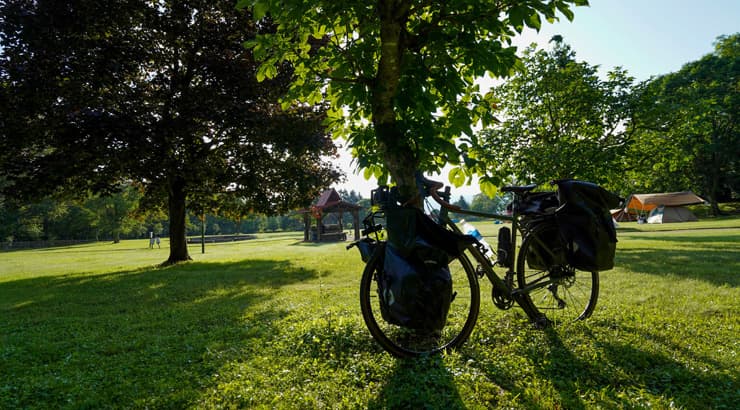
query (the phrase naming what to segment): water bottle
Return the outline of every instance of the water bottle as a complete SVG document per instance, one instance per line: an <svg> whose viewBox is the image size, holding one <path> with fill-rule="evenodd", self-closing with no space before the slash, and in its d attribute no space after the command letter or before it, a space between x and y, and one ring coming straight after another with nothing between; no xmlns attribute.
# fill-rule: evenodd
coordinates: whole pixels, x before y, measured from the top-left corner
<svg viewBox="0 0 740 410"><path fill-rule="evenodd" d="M478 229L471 224L467 222L464 219L460 221L462 225L463 231L465 234L473 236L483 247L483 251L484 255L490 259L493 254L492 250L490 246L483 237L478 230Z"/></svg>
<svg viewBox="0 0 740 410"><path fill-rule="evenodd" d="M497 262L500 266L507 267L511 267L511 263L512 259L510 253L509 255L511 244L511 230L507 227L503 227L499 229L498 238Z"/></svg>

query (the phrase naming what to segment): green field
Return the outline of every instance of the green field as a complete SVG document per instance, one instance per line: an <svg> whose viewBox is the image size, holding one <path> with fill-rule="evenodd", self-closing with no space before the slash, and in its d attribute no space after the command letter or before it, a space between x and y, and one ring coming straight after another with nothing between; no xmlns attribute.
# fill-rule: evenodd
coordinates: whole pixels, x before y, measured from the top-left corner
<svg viewBox="0 0 740 410"><path fill-rule="evenodd" d="M167 249L149 249L147 240L0 253L0 409L53 408L509 408L538 409L645 408L734 409L740 403L740 218L654 226L621 223L616 268L602 274L600 303L590 321L542 331L531 329L520 310L498 311L490 301L490 286L486 284L479 323L465 347L447 356L402 361L389 356L376 345L363 325L357 298L362 265L356 250L346 251L343 244L303 244L302 233L263 235L251 241L208 245L203 255L198 244L190 249L194 262L165 268L156 266L167 258ZM497 225L477 222L492 243Z"/></svg>

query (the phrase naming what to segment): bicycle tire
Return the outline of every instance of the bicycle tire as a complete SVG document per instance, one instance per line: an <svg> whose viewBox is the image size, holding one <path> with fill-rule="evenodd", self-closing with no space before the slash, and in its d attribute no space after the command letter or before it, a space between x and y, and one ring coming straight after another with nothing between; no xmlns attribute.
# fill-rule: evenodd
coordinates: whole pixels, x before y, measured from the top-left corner
<svg viewBox="0 0 740 410"><path fill-rule="evenodd" d="M383 270L385 244L381 243L366 265L362 276L360 288L360 302L363 319L372 336L384 350L396 357L405 358L432 355L459 347L469 338L477 320L480 304L480 289L475 270L469 260L464 254L452 261L449 266L453 281L453 290L456 294L451 304L447 319L447 323L440 335L435 336L420 334L413 330L385 322L381 316L377 288L377 274Z"/></svg>
<svg viewBox="0 0 740 410"><path fill-rule="evenodd" d="M544 315L553 323L560 323L584 320L591 316L598 300L599 288L599 274L595 271L590 272L576 269L566 263L552 265L545 269L531 267L527 260L531 253L535 253L540 248L539 244L548 243L548 239L558 238L557 225L546 223L532 229L524 239L519 250L516 269L518 286L521 290L535 285L541 281L549 282L549 286L536 288L528 292L527 297L537 314Z"/></svg>

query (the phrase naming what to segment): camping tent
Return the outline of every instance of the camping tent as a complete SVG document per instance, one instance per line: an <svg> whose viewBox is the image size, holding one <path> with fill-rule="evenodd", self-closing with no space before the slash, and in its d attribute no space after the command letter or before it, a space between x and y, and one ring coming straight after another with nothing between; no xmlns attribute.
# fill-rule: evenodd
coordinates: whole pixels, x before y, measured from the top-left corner
<svg viewBox="0 0 740 410"><path fill-rule="evenodd" d="M700 204L705 203L703 199L689 191L683 192L664 193L644 194L634 194L627 198L625 209L625 213L639 213L643 214L649 212L647 223L655 223L678 222L697 220L695 215L685 208L686 205Z"/></svg>
<svg viewBox="0 0 740 410"><path fill-rule="evenodd" d="M631 213L627 208L618 208L610 210L612 217L615 221L624 222L637 221L638 215L636 211Z"/></svg>
<svg viewBox="0 0 740 410"><path fill-rule="evenodd" d="M697 217L689 210L682 206L674 206L668 207L660 206L650 211L650 213L647 219L647 223L658 223L677 222L696 221Z"/></svg>

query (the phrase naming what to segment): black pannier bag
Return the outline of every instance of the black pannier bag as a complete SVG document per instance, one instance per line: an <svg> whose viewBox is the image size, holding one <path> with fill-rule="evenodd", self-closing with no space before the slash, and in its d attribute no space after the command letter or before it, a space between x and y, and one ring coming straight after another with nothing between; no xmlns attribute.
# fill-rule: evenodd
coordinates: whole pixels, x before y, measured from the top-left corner
<svg viewBox="0 0 740 410"><path fill-rule="evenodd" d="M418 258L403 257L395 247L389 244L385 248L384 272L379 278L378 291L380 299L380 308L383 319L390 323L410 328L431 331L440 331L444 327L452 298L452 279L447 264L439 264L434 258L423 261ZM420 240L417 247L423 248L427 245Z"/></svg>
<svg viewBox="0 0 740 410"><path fill-rule="evenodd" d="M545 270L553 266L563 265L567 263L566 251L557 225L554 219L540 222L541 224L551 224L551 229L542 229L538 230L539 234L531 239L531 243L527 255L527 264L531 269L540 270Z"/></svg>
<svg viewBox="0 0 740 410"><path fill-rule="evenodd" d="M452 280L448 266L449 262L460 254L467 244L471 243L475 240L467 235L459 235L441 227L416 208L394 208L385 210L388 239L385 249L383 271L378 276L378 291L382 317L387 322L405 327L433 332L442 330L446 322L447 315L453 297Z"/></svg>
<svg viewBox="0 0 740 410"><path fill-rule="evenodd" d="M564 244L567 250L566 255L569 264L578 269L589 271L601 271L613 269L617 237L610 210L619 206L621 198L592 183L574 180L562 180L556 182L558 186L558 198L561 205L555 213L559 231Z"/></svg>
<svg viewBox="0 0 740 410"><path fill-rule="evenodd" d="M556 211L560 205L557 193L553 191L545 191L543 192L529 192L525 194L519 203L519 213L527 217L537 217L532 220L526 218L526 223L547 224L551 225L552 229L538 229L539 234L535 240L533 236L527 255L527 264L532 269L544 270L552 266L566 264L565 252L554 217Z"/></svg>

